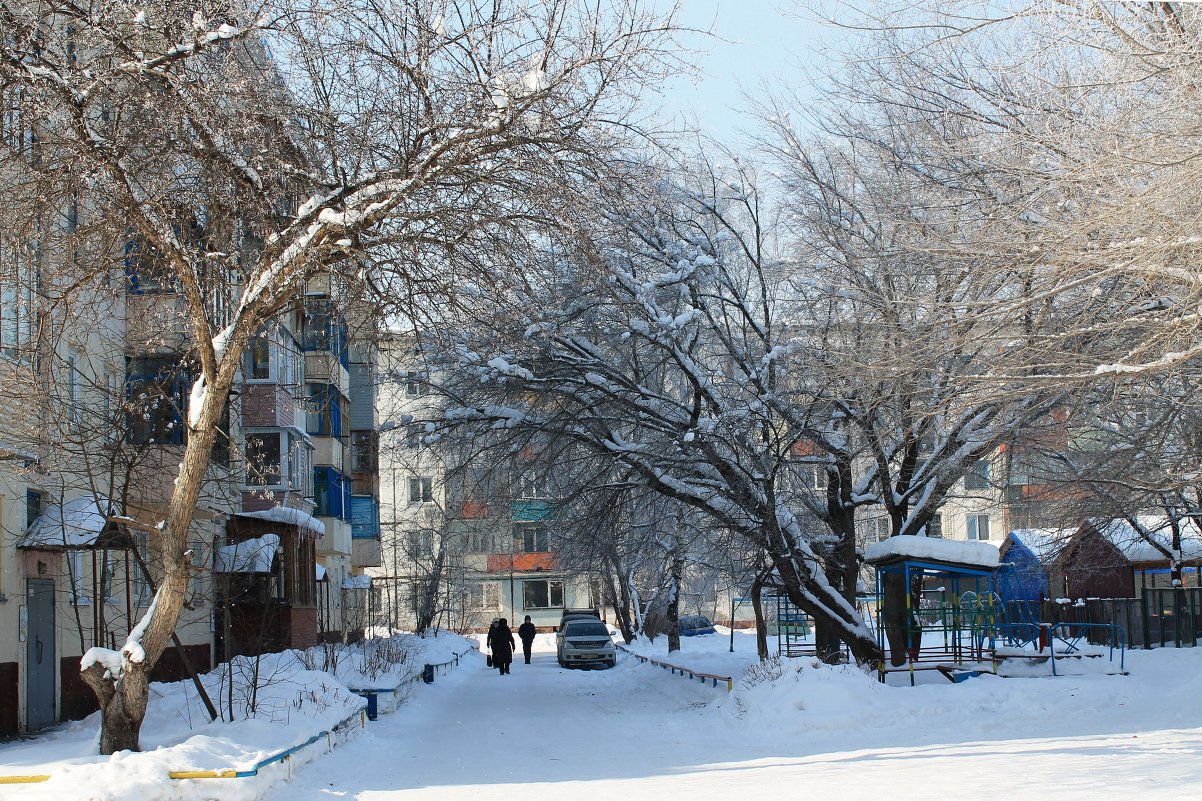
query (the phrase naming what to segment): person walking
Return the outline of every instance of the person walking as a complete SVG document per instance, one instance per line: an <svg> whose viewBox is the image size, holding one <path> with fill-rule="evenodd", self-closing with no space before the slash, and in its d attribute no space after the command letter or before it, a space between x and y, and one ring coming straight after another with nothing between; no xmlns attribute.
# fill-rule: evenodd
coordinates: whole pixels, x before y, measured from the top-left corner
<svg viewBox="0 0 1202 801"><path fill-rule="evenodd" d="M486 642L485 640L486 658L487 668L494 668L493 657L491 653L492 639L498 623L500 619L495 617L491 622L487 632Z"/></svg>
<svg viewBox="0 0 1202 801"><path fill-rule="evenodd" d="M515 644L512 632L509 628L506 618L500 618L489 639L492 651L492 657L493 663L499 670L500 675L509 675Z"/></svg>
<svg viewBox="0 0 1202 801"><path fill-rule="evenodd" d="M531 657L532 645L537 632L536 628L531 621L531 615L526 615L523 623L518 630L518 635L522 642L525 664L531 664Z"/></svg>

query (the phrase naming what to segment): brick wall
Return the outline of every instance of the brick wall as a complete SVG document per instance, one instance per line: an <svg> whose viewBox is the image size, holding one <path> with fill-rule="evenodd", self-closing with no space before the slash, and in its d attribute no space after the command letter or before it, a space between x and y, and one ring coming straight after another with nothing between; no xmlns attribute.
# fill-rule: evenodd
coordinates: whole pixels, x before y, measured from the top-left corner
<svg viewBox="0 0 1202 801"><path fill-rule="evenodd" d="M308 502L297 492L289 492L286 501L282 492L260 491L243 491L242 496L242 504L241 511L248 512L261 511L279 506L285 506L308 511Z"/></svg>
<svg viewBox="0 0 1202 801"><path fill-rule="evenodd" d="M307 648L317 644L317 611L315 607L295 607L290 610L291 616L291 641L290 646L294 648Z"/></svg>
<svg viewBox="0 0 1202 801"><path fill-rule="evenodd" d="M259 426L287 426L296 424L295 401L284 386L273 384L256 384L245 385L242 400L243 425L248 427Z"/></svg>

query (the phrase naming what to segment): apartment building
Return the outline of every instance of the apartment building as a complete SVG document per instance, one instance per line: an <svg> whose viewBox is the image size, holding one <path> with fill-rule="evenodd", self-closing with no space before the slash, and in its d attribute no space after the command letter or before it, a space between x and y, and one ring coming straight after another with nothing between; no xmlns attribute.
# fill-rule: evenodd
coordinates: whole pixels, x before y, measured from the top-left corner
<svg viewBox="0 0 1202 801"><path fill-rule="evenodd" d="M79 677L79 659L90 646L119 648L150 603L160 560L155 532L165 515L188 436L186 421L196 369L184 302L166 273L134 237L117 250L91 250L76 232L89 223L87 198L78 198L65 210L31 198L32 217L56 221L31 232L0 231L0 700L0 736L36 730L59 720L83 717L95 709L95 698ZM155 680L178 680L236 654L358 636L363 626L343 609L365 607L366 591L355 575L378 558L373 402L374 358L367 322L360 326L362 345L349 335L337 286L305 294L253 339L245 354L243 373L230 395L189 537L194 572L177 633L181 645L165 652L154 673ZM221 326L239 290L235 276L211 274L205 277L213 325ZM234 559L248 539L272 544L267 560Z"/></svg>
<svg viewBox="0 0 1202 801"><path fill-rule="evenodd" d="M394 335L386 338L379 357L381 380L377 403L381 421L380 462L381 565L368 571L373 577L371 617L375 624L403 629L432 625L459 630L483 630L498 616L519 622L528 614L537 626L549 629L557 624L563 608L593 605L587 578L561 566L554 549L557 492L549 479L550 471L528 447L503 458L489 451L476 452L472 443L450 443L430 436L423 421L436 415L439 402L431 392L421 369L417 341L412 336Z"/></svg>

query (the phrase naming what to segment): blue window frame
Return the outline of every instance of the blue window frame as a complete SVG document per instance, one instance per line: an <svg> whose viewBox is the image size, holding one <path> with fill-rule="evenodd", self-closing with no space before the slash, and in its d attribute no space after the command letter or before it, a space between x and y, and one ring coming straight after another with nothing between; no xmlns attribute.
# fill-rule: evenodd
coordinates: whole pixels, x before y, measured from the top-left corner
<svg viewBox="0 0 1202 801"><path fill-rule="evenodd" d="M319 466L314 468L314 489L316 506L315 515L333 517L345 520L351 520L351 482L332 466Z"/></svg>
<svg viewBox="0 0 1202 801"><path fill-rule="evenodd" d="M127 416L126 439L131 444L184 444L186 437L186 427L183 422L187 414L187 408L192 382L188 371L173 357L136 357L127 359L126 394L128 412Z"/></svg>
<svg viewBox="0 0 1202 801"><path fill-rule="evenodd" d="M310 383L309 388L309 405L306 416L306 430L308 434L343 438L349 434L349 401L334 385Z"/></svg>
<svg viewBox="0 0 1202 801"><path fill-rule="evenodd" d="M372 496L351 496L351 512L352 538L366 538L373 539L379 537L379 509L377 499Z"/></svg>
<svg viewBox="0 0 1202 801"><path fill-rule="evenodd" d="M341 364L349 370L348 330L345 318L340 315L330 300L308 300L305 305L305 318L303 348L306 352L322 352L326 351L336 354Z"/></svg>
<svg viewBox="0 0 1202 801"><path fill-rule="evenodd" d="M124 250L124 267L128 282L128 293L137 295L146 294L170 294L177 291L172 277L166 269L162 259L157 250L141 240L131 240L126 243Z"/></svg>

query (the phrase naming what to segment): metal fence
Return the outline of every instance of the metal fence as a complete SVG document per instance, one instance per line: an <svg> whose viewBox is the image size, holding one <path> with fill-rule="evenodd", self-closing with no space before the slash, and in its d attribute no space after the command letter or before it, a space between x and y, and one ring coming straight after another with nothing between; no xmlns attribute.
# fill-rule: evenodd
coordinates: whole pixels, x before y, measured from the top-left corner
<svg viewBox="0 0 1202 801"><path fill-rule="evenodd" d="M1004 603L1005 619L1009 625L1059 624L1063 623L1118 627L1125 632L1129 647L1144 648L1167 647L1194 647L1202 636L1202 588L1162 588L1145 590L1140 598L1091 598L1068 603L1052 601L1009 601ZM1112 645L1103 639L1105 629L1099 628L1091 631L1090 642L1096 645Z"/></svg>

